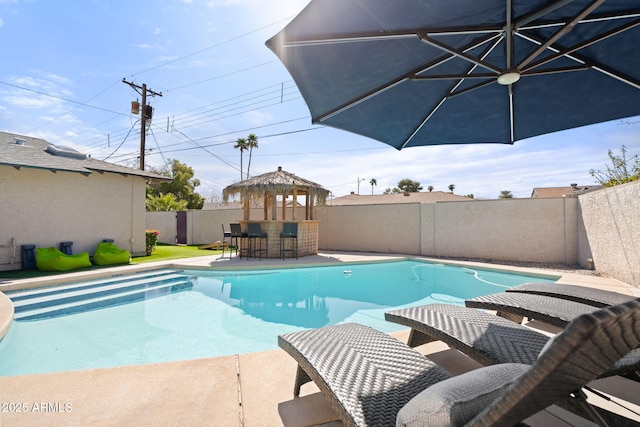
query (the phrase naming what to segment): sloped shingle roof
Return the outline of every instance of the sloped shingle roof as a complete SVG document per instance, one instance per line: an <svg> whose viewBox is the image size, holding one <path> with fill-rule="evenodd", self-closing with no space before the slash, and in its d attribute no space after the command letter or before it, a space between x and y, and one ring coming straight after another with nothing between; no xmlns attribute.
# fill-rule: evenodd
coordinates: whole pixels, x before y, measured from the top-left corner
<svg viewBox="0 0 640 427"><path fill-rule="evenodd" d="M431 192L414 192L405 194L401 193L372 195L363 195L351 194L333 199L326 204L335 206L346 205L390 204L405 203L433 203L445 201L472 201L476 199L457 195L447 192L433 191Z"/></svg>
<svg viewBox="0 0 640 427"><path fill-rule="evenodd" d="M42 139L8 133L0 131L0 165L12 166L18 168L32 168L56 171L63 171L79 173L89 175L94 172L101 172L116 173L124 175L130 175L159 180L168 180L172 179L161 175L122 166L87 157L76 151L52 144Z"/></svg>
<svg viewBox="0 0 640 427"><path fill-rule="evenodd" d="M572 185L574 186L560 187L549 187L533 188L531 196L533 198L554 198L562 197L568 195L577 195L597 189L601 188L603 186L599 185L584 186Z"/></svg>

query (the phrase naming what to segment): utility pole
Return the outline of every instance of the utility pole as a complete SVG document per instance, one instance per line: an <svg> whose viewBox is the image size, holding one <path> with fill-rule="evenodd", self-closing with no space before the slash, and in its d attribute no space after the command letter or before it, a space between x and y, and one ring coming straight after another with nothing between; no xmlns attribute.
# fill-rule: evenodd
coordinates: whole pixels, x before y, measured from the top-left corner
<svg viewBox="0 0 640 427"><path fill-rule="evenodd" d="M140 158L139 169L144 171L145 163L145 150L146 128L146 122L152 118L152 107L147 105L146 101L147 93L148 93L152 96L162 96L162 92L155 92L147 88L146 83L140 86L128 81L126 81L123 77L122 82L129 85L131 87L142 96L141 130L140 139Z"/></svg>

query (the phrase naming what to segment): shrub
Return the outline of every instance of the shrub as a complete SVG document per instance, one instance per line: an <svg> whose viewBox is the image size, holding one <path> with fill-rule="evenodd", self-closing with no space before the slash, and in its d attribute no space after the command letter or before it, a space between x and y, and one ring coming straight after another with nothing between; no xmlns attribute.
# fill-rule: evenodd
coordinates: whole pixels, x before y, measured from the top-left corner
<svg viewBox="0 0 640 427"><path fill-rule="evenodd" d="M158 241L159 231L157 230L147 230L145 231L146 237L146 256L150 256L153 252L154 251Z"/></svg>

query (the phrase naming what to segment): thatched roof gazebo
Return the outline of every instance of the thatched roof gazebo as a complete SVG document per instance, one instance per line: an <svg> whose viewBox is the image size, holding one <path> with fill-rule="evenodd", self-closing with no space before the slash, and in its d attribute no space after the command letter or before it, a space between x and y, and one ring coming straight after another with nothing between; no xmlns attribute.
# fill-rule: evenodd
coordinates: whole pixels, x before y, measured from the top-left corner
<svg viewBox="0 0 640 427"><path fill-rule="evenodd" d="M271 220L277 220L277 196L282 196L282 220L286 220L286 200L288 196L293 196L292 215L292 220L296 220L297 196L305 196L305 220L312 220L314 203L320 205L325 203L329 191L318 184L282 170L279 166L277 171L263 174L230 185L223 190L223 198L226 203L232 195L240 194L244 204L244 220L250 220L250 200L264 200L264 220L268 220L269 205L271 209Z"/></svg>

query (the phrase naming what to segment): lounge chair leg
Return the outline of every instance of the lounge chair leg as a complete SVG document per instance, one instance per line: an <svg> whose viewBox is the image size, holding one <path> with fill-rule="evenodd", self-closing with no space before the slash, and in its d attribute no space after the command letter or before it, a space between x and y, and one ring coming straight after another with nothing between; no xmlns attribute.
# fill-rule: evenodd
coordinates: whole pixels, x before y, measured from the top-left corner
<svg viewBox="0 0 640 427"><path fill-rule="evenodd" d="M407 345L413 348L430 342L435 341L436 340L432 337L417 330L412 328L408 340Z"/></svg>
<svg viewBox="0 0 640 427"><path fill-rule="evenodd" d="M499 316L511 321L521 324L524 318L523 316L514 313L502 312L498 311L496 314Z"/></svg>
<svg viewBox="0 0 640 427"><path fill-rule="evenodd" d="M600 414L592 405L587 402L587 396L582 389L577 392L574 396L579 405L589 416L592 420L600 426L604 427L608 427L609 425L603 418Z"/></svg>
<svg viewBox="0 0 640 427"><path fill-rule="evenodd" d="M294 397L299 397L300 393L300 389L302 385L306 383L311 381L311 379L305 371L298 365L295 382L294 387Z"/></svg>

